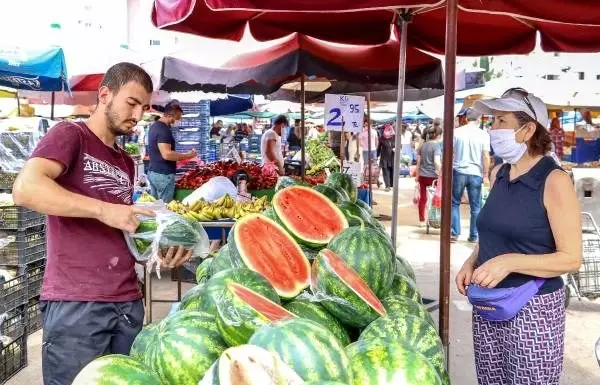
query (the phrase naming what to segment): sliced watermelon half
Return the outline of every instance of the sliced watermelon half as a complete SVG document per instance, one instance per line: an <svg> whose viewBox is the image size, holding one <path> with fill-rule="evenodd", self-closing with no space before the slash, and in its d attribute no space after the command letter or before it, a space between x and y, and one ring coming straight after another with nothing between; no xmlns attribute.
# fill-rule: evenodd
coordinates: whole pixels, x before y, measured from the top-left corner
<svg viewBox="0 0 600 385"><path fill-rule="evenodd" d="M250 338L258 328L266 324L296 317L295 315L279 305L254 291L238 283L232 282L227 285L226 292L217 304L218 313L217 320L217 326L222 337L229 346L236 346L247 343Z"/></svg>
<svg viewBox="0 0 600 385"><path fill-rule="evenodd" d="M310 247L317 248L327 245L332 238L348 227L348 223L342 211L326 196L310 188L299 186L291 186L275 194L272 201L273 208L280 221L293 237L301 243Z"/></svg>
<svg viewBox="0 0 600 385"><path fill-rule="evenodd" d="M385 307L366 283L339 255L328 249L323 249L314 263L311 281L311 290L318 297L322 298L322 304L344 324L355 327L365 327L376 318L387 314Z"/></svg>
<svg viewBox="0 0 600 385"><path fill-rule="evenodd" d="M292 298L296 296L310 284L310 264L304 253L298 244L286 231L281 225L263 215L257 214L252 214L244 217L238 221L230 233L230 251L234 258L239 258L246 267L264 276L272 285L280 297L287 298Z"/></svg>

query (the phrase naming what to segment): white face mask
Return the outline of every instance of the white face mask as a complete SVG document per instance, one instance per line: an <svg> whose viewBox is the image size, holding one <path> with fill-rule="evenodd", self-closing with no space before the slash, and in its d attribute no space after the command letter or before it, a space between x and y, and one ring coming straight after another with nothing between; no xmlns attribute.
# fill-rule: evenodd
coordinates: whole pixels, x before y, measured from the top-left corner
<svg viewBox="0 0 600 385"><path fill-rule="evenodd" d="M490 143L493 149L495 155L501 158L506 162L510 164L515 164L520 160L527 150L527 143L518 143L516 140L516 135L523 127L516 131L509 129L495 129L489 131L490 137Z"/></svg>

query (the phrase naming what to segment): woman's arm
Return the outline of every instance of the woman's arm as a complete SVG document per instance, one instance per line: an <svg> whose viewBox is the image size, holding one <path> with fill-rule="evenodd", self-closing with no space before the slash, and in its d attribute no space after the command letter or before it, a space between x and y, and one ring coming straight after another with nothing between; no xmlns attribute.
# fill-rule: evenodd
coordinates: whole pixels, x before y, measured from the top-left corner
<svg viewBox="0 0 600 385"><path fill-rule="evenodd" d="M544 255L511 255L512 265L512 271L540 277L552 277L569 272L577 272L581 266L582 250L581 211L571 179L566 173L557 170L552 172L547 179L544 195L544 202L555 241L557 252Z"/></svg>

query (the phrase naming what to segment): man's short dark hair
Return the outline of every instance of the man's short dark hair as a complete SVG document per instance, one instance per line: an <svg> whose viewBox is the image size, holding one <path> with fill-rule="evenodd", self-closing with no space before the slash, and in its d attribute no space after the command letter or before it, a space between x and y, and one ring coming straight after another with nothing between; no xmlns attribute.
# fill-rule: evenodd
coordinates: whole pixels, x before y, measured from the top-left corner
<svg viewBox="0 0 600 385"><path fill-rule="evenodd" d="M286 115L279 115L274 121L274 125L278 125L282 124L286 126L289 126L289 121Z"/></svg>
<svg viewBox="0 0 600 385"><path fill-rule="evenodd" d="M139 66L128 62L121 62L114 65L107 70L100 85L100 88L104 86L113 92L118 92L122 86L131 81L133 81L143 86L145 90L150 94L153 90L153 86L151 78L145 70Z"/></svg>
<svg viewBox="0 0 600 385"><path fill-rule="evenodd" d="M182 107L181 107L179 102L176 100L172 100L166 104L164 110L164 114L172 115L177 112L179 112L183 113Z"/></svg>

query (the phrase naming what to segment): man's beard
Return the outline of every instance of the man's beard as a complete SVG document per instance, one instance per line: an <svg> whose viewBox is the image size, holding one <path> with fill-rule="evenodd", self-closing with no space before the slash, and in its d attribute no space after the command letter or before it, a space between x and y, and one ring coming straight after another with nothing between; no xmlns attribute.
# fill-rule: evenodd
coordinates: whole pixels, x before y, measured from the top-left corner
<svg viewBox="0 0 600 385"><path fill-rule="evenodd" d="M120 118L116 112L113 109L112 101L108 103L105 112L105 114L109 130L116 136L131 135L133 132L133 127L130 129L124 129L120 128L120 125L125 122L120 120Z"/></svg>

